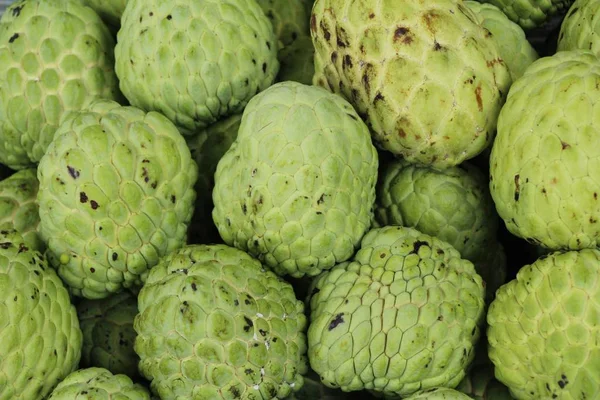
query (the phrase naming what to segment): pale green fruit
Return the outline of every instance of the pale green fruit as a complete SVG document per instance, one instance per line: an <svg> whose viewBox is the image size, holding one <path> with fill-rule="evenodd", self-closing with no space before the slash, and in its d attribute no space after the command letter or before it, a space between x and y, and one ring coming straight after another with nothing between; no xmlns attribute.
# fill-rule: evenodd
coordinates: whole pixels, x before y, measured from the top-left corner
<svg viewBox="0 0 600 400"><path fill-rule="evenodd" d="M497 7L492 4L481 3L473 0L468 0L463 3L475 13L483 27L489 30L498 47L499 53L506 64L511 74L513 81L521 77L528 66L539 57L536 51L527 39L524 31L519 25L512 21Z"/></svg>
<svg viewBox="0 0 600 400"><path fill-rule="evenodd" d="M292 44L280 50L280 69L277 80L281 82L286 81L294 81L308 85L312 84L314 73L314 48L310 36L305 36L298 39Z"/></svg>
<svg viewBox="0 0 600 400"><path fill-rule="evenodd" d="M102 19L108 26L114 29L118 29L120 26L120 20L128 0L82 0L82 3L92 8Z"/></svg>
<svg viewBox="0 0 600 400"><path fill-rule="evenodd" d="M193 135L202 129L228 116L241 113L249 100L255 95L272 84L279 70L277 38L273 31L273 27L256 0L129 0L122 17L115 50L116 70L122 92L132 105L147 111L159 111L173 121L184 135Z"/></svg>
<svg viewBox="0 0 600 400"><path fill-rule="evenodd" d="M600 377L598 373L597 361L600 354L600 326L598 322L600 307L597 301L600 296L600 251L596 249L585 249L580 251L556 252L540 258L532 264L521 267L516 278L498 290L496 298L489 307L487 318L488 325L489 357L494 364L496 378L507 386L514 397L521 400L536 399L600 399Z"/></svg>
<svg viewBox="0 0 600 400"><path fill-rule="evenodd" d="M38 163L49 145L62 118L70 111L77 111L87 106L91 101L101 98L122 100L114 70L113 50L115 43L109 31L98 15L91 9L82 5L78 0L21 0L13 3L2 16L0 23L0 110L0 161L15 169L23 169Z"/></svg>
<svg viewBox="0 0 600 400"><path fill-rule="evenodd" d="M135 317L134 327L138 335L135 342L135 349L141 358L140 371L151 383L152 391L164 399L253 399L260 400L283 399L302 388L303 376L307 371L304 304L296 299L291 285L264 268L259 262L240 250L223 245L194 245L185 247L168 255L151 271L138 297L139 314Z"/></svg>
<svg viewBox="0 0 600 400"><path fill-rule="evenodd" d="M271 23L279 44L279 49L284 48L292 44L298 39L304 36L309 36L309 15L306 8L305 0L256 0ZM278 60L282 60L281 53Z"/></svg>
<svg viewBox="0 0 600 400"><path fill-rule="evenodd" d="M138 366L139 358L134 350L134 342L136 334L133 328L133 321L138 312L137 305L137 299L130 291L124 291L104 299L98 300L84 299L76 305L83 336L82 354L80 368L97 367L104 368L115 374L124 374L133 379L138 378Z"/></svg>
<svg viewBox="0 0 600 400"><path fill-rule="evenodd" d="M505 13L509 19L520 25L524 29L529 30L544 25L552 16L563 13L573 4L573 0L480 0L483 2L493 4Z"/></svg>
<svg viewBox="0 0 600 400"><path fill-rule="evenodd" d="M316 0L311 18L311 33L315 49L315 71L314 84L322 86L346 98L367 123L378 146L416 164L430 165L440 169L454 166L474 157L490 145L494 137L497 118L511 83L510 73L499 52L497 44L486 29L481 26L474 13L460 0L401 1L380 0L351 2L344 0Z"/></svg>
<svg viewBox="0 0 600 400"><path fill-rule="evenodd" d="M197 166L183 137L173 124L164 116L155 112L146 113L134 107L123 107L113 101L95 101L88 109L72 114L61 124L38 169L40 188L37 199L39 204L41 237L48 243L48 258L74 295L94 299L107 297L111 294L142 283L145 275L162 257L185 244L188 225L191 219L196 196L194 187L197 177Z"/></svg>
<svg viewBox="0 0 600 400"><path fill-rule="evenodd" d="M28 400L45 398L55 386L69 374L77 368L81 353L82 335L74 306L70 303L69 294L63 283L39 252L28 249L23 237L15 231L0 231L0 322L0 400Z"/></svg>
<svg viewBox="0 0 600 400"><path fill-rule="evenodd" d="M558 41L557 50L562 51L581 49L589 50L600 56L600 0L576 0L570 8L561 25Z"/></svg>
<svg viewBox="0 0 600 400"><path fill-rule="evenodd" d="M48 400L77 400L81 399L90 400L150 400L150 394L148 390L139 384L133 383L128 376L120 374L115 375L106 369L102 368L87 368L75 371L65 378L53 391Z"/></svg>
<svg viewBox="0 0 600 400"><path fill-rule="evenodd" d="M30 249L44 252L45 246L37 231L39 222L39 212L36 200L39 184L36 173L36 169L27 169L13 173L10 177L0 181L0 230L15 229L22 235L25 242Z"/></svg>
<svg viewBox="0 0 600 400"><path fill-rule="evenodd" d="M598 145L600 125L600 60L592 52L579 50L570 52L558 52L554 56L539 59L530 66L522 77L513 84L498 121L498 133L492 148L490 159L490 190L498 213L511 233L528 241L552 249L571 249L592 248L600 245L600 149Z"/></svg>
<svg viewBox="0 0 600 400"><path fill-rule="evenodd" d="M427 390L419 392L412 396L406 398L406 400L471 400L472 398L454 389L441 387Z"/></svg>
<svg viewBox="0 0 600 400"><path fill-rule="evenodd" d="M457 250L447 243L408 227L389 226L372 230L363 237L360 249L352 261L339 264L316 279L310 298L311 313L308 334L309 358L312 369L321 376L322 382L327 386L348 391L368 389L390 396L409 396L419 391L439 387L454 387L465 377L467 368L474 356L474 351L484 320L484 286L471 261L462 259Z"/></svg>
<svg viewBox="0 0 600 400"><path fill-rule="evenodd" d="M306 274L313 276L351 257L371 222L377 176L378 158L367 127L346 100L321 88L293 82L283 82L274 85L252 99L244 112L236 141L219 162L215 176L213 219L225 243L243 250L256 257L280 275L289 275L298 278Z"/></svg>

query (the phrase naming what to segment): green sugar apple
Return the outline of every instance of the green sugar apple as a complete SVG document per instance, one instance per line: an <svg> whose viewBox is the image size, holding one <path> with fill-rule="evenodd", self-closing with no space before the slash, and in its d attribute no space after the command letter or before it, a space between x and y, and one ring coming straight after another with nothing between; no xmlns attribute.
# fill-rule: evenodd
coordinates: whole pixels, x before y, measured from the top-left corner
<svg viewBox="0 0 600 400"><path fill-rule="evenodd" d="M316 279L310 298L310 325L308 331L309 358L312 369L321 376L322 382L327 386L349 391L368 389L390 396L409 396L418 391L438 387L455 387L465 376L466 370L474 355L474 347L480 335L480 327L484 320L484 286L471 261L462 259L457 250L447 243L409 227L390 226L371 230L363 238L360 249L352 261L339 264Z"/></svg>
<svg viewBox="0 0 600 400"><path fill-rule="evenodd" d="M81 353L82 335L74 306L70 303L69 294L63 283L39 252L29 248L21 235L15 231L1 230L0 235L0 400L25 400L45 398L60 381L77 368Z"/></svg>
<svg viewBox="0 0 600 400"><path fill-rule="evenodd" d="M279 70L277 39L272 26L256 0L129 0L121 19L122 25L118 33L115 51L116 73L120 80L120 88L132 105L147 111L159 111L175 123L184 135L193 135L199 130L227 116L240 113L252 97L272 84Z"/></svg>
<svg viewBox="0 0 600 400"><path fill-rule="evenodd" d="M136 296L129 291L124 291L103 299L97 300L83 299L76 306L77 311L83 336L82 354L80 364L80 368L97 367L104 368L115 374L125 374L134 379L138 377L138 366L139 358L134 350L134 343L136 335L133 324L134 319L138 312Z"/></svg>
<svg viewBox="0 0 600 400"><path fill-rule="evenodd" d="M93 9L100 16L107 26L111 28L116 32L120 27L120 21L128 0L81 0L83 4Z"/></svg>
<svg viewBox="0 0 600 400"><path fill-rule="evenodd" d="M467 0L463 3L475 13L483 27L490 31L494 40L498 46L499 53L509 69L513 81L521 77L528 66L539 57L536 51L527 39L524 31L519 25L512 21L497 7L492 4L482 3L472 0Z"/></svg>
<svg viewBox="0 0 600 400"><path fill-rule="evenodd" d="M550 20L550 18L558 14L561 14L569 9L574 0L477 0L485 3L489 3L494 5L500 9L511 20L519 25L524 29L529 30L543 25Z"/></svg>
<svg viewBox="0 0 600 400"><path fill-rule="evenodd" d="M13 3L1 17L0 26L0 161L15 169L23 169L38 163L48 147L63 116L70 111L77 111L96 99L102 98L117 100L121 99L114 68L113 49L115 42L108 29L96 13L76 0L20 0Z"/></svg>
<svg viewBox="0 0 600 400"><path fill-rule="evenodd" d="M170 254L151 270L138 298L139 314L135 317L134 327L138 335L135 342L135 349L141 358L140 371L151 383L152 391L164 399L284 399L303 386L303 374L307 372L304 304L296 299L292 287L272 272L264 269L261 263L240 250L223 245L190 245Z"/></svg>
<svg viewBox="0 0 600 400"><path fill-rule="evenodd" d="M345 97L366 121L378 146L402 157L411 163L429 165L441 169L456 165L474 157L490 145L494 137L497 117L511 83L510 73L501 56L494 38L479 23L476 16L461 0L431 0L426 2L411 0L388 1L384 0L362 1L330 0L316 0L311 17L311 33L315 49L315 83Z"/></svg>
<svg viewBox="0 0 600 400"><path fill-rule="evenodd" d="M576 0L570 8L561 24L557 47L557 51L566 51L580 49L590 50L600 57L600 0Z"/></svg>
<svg viewBox="0 0 600 400"><path fill-rule="evenodd" d="M133 383L131 379L126 375L120 374L113 375L109 370L95 367L77 370L65 378L54 390L48 398L48 400L139 400L150 400L150 394L148 390L139 384Z"/></svg>
<svg viewBox="0 0 600 400"><path fill-rule="evenodd" d="M292 44L280 50L280 70L277 79L279 82L288 81L294 81L308 85L312 84L314 73L314 47L310 36L304 36L299 38Z"/></svg>
<svg viewBox="0 0 600 400"><path fill-rule="evenodd" d="M553 56L539 59L530 66L522 77L513 84L498 121L498 132L490 157L490 189L497 211L512 234L551 249L576 249L596 247L600 245L600 149L598 145L600 124L600 60L590 51L577 50L558 52Z"/></svg>
<svg viewBox="0 0 600 400"><path fill-rule="evenodd" d="M596 249L585 249L580 251L556 252L540 258L535 262L520 269L516 278L498 290L496 299L490 305L487 317L488 325L489 357L494 364L496 378L507 386L514 397L521 400L536 399L600 399L600 379L598 363L600 356L600 302L600 251Z"/></svg>
<svg viewBox="0 0 600 400"><path fill-rule="evenodd" d="M377 185L374 218L376 226L397 225L413 227L422 232L436 237L450 244L461 253L462 257L472 261L483 256L489 250L485 247L495 240L499 222L489 190L487 177L475 167L467 163L443 170L437 170L429 167L414 165L402 160L396 159L383 165Z"/></svg>
<svg viewBox="0 0 600 400"><path fill-rule="evenodd" d="M256 0L271 23L279 44L279 50L292 44L299 38L310 35L309 22L310 17L307 13L306 0ZM280 62L283 57L279 57Z"/></svg>
<svg viewBox="0 0 600 400"><path fill-rule="evenodd" d="M0 182L0 230L14 229L18 231L23 237L27 246L34 250L45 251L45 246L37 230L39 222L39 212L36 200L39 186L36 169L26 169L14 173L10 176Z"/></svg>
<svg viewBox="0 0 600 400"><path fill-rule="evenodd" d="M212 199L212 191L214 187L214 175L219 161L236 139L241 122L242 114L235 114L211 125L197 134L186 138L192 157L198 165L198 177L195 187L197 196L194 213L188 232L188 243L212 243L219 239L218 231L212 219L213 204Z"/></svg>
<svg viewBox="0 0 600 400"><path fill-rule="evenodd" d="M455 390L451 388L434 388L419 392L412 396L406 398L405 400L471 400L472 398L459 391Z"/></svg>
<svg viewBox="0 0 600 400"><path fill-rule="evenodd" d="M142 282L148 269L154 266L161 257L185 244L188 225L191 219L196 196L194 186L197 176L197 167L181 134L167 118L156 112L146 113L134 107L124 107L112 101L100 100L93 103L88 109L72 114L61 124L38 169L40 188L37 199L39 204L41 237L48 243L48 258L75 295L98 300Z"/></svg>
<svg viewBox="0 0 600 400"><path fill-rule="evenodd" d="M293 82L283 82L274 85L252 99L244 111L237 139L219 162L215 176L213 219L225 243L241 249L256 257L280 275L289 275L298 278L306 274L312 276L350 258L371 224L377 176L378 158L368 130L350 104L342 98L321 88Z"/></svg>

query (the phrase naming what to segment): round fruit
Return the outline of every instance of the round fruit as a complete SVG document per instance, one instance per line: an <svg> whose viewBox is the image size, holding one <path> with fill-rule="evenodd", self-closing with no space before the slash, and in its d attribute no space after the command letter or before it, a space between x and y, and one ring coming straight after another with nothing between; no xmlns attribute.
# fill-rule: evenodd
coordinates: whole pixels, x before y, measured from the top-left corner
<svg viewBox="0 0 600 400"><path fill-rule="evenodd" d="M48 400L73 400L77 399L96 400L150 400L150 394L147 389L139 384L135 384L128 376L120 374L114 375L109 371L103 368L88 368L78 370L72 373L63 380L56 388L49 397Z"/></svg>

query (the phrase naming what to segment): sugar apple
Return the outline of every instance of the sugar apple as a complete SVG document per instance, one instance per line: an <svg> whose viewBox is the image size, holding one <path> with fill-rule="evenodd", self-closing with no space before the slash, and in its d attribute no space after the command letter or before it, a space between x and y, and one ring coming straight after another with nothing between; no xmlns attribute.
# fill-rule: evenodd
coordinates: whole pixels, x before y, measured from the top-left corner
<svg viewBox="0 0 600 400"><path fill-rule="evenodd" d="M280 50L280 70L276 80L281 82L286 81L294 81L308 85L312 84L314 73L314 47L310 36L304 36L299 38L292 44Z"/></svg>
<svg viewBox="0 0 600 400"><path fill-rule="evenodd" d="M102 368L87 368L75 371L65 378L56 388L51 394L48 400L73 400L77 399L96 400L150 400L150 394L148 390L139 384L133 383L131 379L126 375L120 374L113 375L109 370Z"/></svg>
<svg viewBox="0 0 600 400"><path fill-rule="evenodd" d="M497 117L511 82L510 74L489 31L482 27L473 12L459 0L397 1L374 0L370 1L316 0L311 17L311 32L315 50L315 83L343 96L350 101L371 128L375 142L382 148L403 157L409 162L433 166L441 169L456 165L477 155L493 141Z"/></svg>
<svg viewBox="0 0 600 400"><path fill-rule="evenodd" d="M135 342L135 349L141 358L140 371L151 383L152 390L162 398L233 399L281 399L300 389L303 384L302 374L307 372L304 304L296 299L292 287L270 271L264 269L261 263L240 250L223 245L191 245L174 252L161 260L160 264L151 270L138 298L139 315L135 318L134 327L138 335Z"/></svg>
<svg viewBox="0 0 600 400"><path fill-rule="evenodd" d="M225 243L249 252L270 267L278 274L300 277L306 274L313 276L351 257L370 224L375 196L378 162L377 153L372 143L368 129L347 101L323 89L294 82L283 82L274 85L252 99L244 112L236 141L219 162L215 175L213 219Z"/></svg>
<svg viewBox="0 0 600 400"><path fill-rule="evenodd" d="M493 145L490 160L490 191L498 212L511 234L552 249L580 249L600 246L600 149L597 145L600 123L600 89L600 61L592 52L579 50L559 52L553 56L539 59L530 66L522 77L513 84L498 122L498 135Z"/></svg>
<svg viewBox="0 0 600 400"><path fill-rule="evenodd" d="M279 70L277 39L271 24L255 0L129 0L121 19L122 25L118 33L115 51L116 69L122 91L132 105L147 111L159 111L173 121L184 135L191 135L213 123L230 115L241 113L249 99L272 84Z"/></svg>
<svg viewBox="0 0 600 400"><path fill-rule="evenodd" d="M134 350L134 343L136 335L133 325L134 319L138 312L137 299L130 291L124 291L104 299L98 300L84 299L78 303L76 307L83 335L82 355L80 364L80 368L97 367L104 368L115 374L125 374L136 380L138 376L138 366L139 358Z"/></svg>
<svg viewBox="0 0 600 400"><path fill-rule="evenodd" d="M44 399L56 385L77 367L81 353L82 335L74 306L70 302L67 290L53 269L49 267L41 253L29 248L21 235L13 230L1 230L0 236L0 399Z"/></svg>
<svg viewBox="0 0 600 400"><path fill-rule="evenodd" d="M280 49L284 48L292 44L298 39L302 37L306 37L310 35L309 22L309 14L307 14L306 0L256 0L272 24ZM283 57L279 57L280 61Z"/></svg>
<svg viewBox="0 0 600 400"><path fill-rule="evenodd" d="M120 101L121 97L114 69L113 49L115 42L104 23L94 11L75 0L56 1L52 0L20 0L12 3L0 20L0 97L0 161L15 169L22 169L37 164L47 149L63 116L70 111L81 109L95 99L104 98Z"/></svg>
<svg viewBox="0 0 600 400"><path fill-rule="evenodd" d="M39 185L37 177L36 169L26 169L14 173L9 177L0 182L0 230L16 229L22 236L26 244L30 249L34 250L45 251L45 246L37 231L39 220L39 215L38 206L36 201Z"/></svg>
<svg viewBox="0 0 600 400"><path fill-rule="evenodd" d="M435 388L422 391L410 397L406 398L406 400L471 400L472 398L454 389L441 387L442 388Z"/></svg>
<svg viewBox="0 0 600 400"><path fill-rule="evenodd" d="M214 175L219 161L231 146L237 137L238 130L241 122L242 114L236 114L217 122L195 135L186 138L192 157L197 162L199 174L195 187L197 195L194 213L188 232L188 243L212 243L220 239L218 231L212 219L213 204L212 199L212 191L214 187Z"/></svg>
<svg viewBox="0 0 600 400"><path fill-rule="evenodd" d="M600 56L600 0L576 0L570 8L561 25L557 47L557 51L566 51L580 49L592 50L598 56Z"/></svg>
<svg viewBox="0 0 600 400"><path fill-rule="evenodd" d="M474 356L473 348L479 337L484 317L484 287L471 262L462 259L457 250L447 243L409 227L389 226L371 230L364 237L354 260L339 264L317 277L310 301L310 325L308 331L309 358L312 369L319 374L325 385L347 391L370 389L388 396L409 396L418 391L438 387L454 387L465 377L466 369Z"/></svg>
<svg viewBox="0 0 600 400"><path fill-rule="evenodd" d="M537 52L529 42L523 30L519 25L512 21L497 7L492 4L484 3L472 0L467 0L463 3L475 13L484 28L490 31L494 40L497 44L500 55L505 62L510 72L513 81L522 76L527 67L534 61L539 58Z"/></svg>
<svg viewBox="0 0 600 400"><path fill-rule="evenodd" d="M91 7L102 19L109 27L116 31L120 28L120 21L128 0L82 0L84 5Z"/></svg>
<svg viewBox="0 0 600 400"><path fill-rule="evenodd" d="M600 251L596 249L585 249L578 251L555 252L521 268L516 278L498 290L496 299L490 305L487 319L488 325L489 356L495 367L495 376L510 389L511 394L518 399L595 399L600 397L600 379L597 362L600 351L599 337L600 333L600 306L596 301L600 296Z"/></svg>
<svg viewBox="0 0 600 400"><path fill-rule="evenodd" d="M543 25L549 21L554 16L567 11L573 2L573 0L477 0L483 2L493 4L505 13L509 19L518 24L524 29L529 30Z"/></svg>
<svg viewBox="0 0 600 400"><path fill-rule="evenodd" d="M38 195L41 237L48 243L48 258L75 295L93 299L104 298L127 287L141 283L147 270L156 264L160 257L184 245L196 195L193 187L197 178L197 168L183 137L167 118L156 112L146 113L132 106L124 107L112 101L100 100L93 103L89 109L70 114L60 126L38 169L40 188Z"/></svg>

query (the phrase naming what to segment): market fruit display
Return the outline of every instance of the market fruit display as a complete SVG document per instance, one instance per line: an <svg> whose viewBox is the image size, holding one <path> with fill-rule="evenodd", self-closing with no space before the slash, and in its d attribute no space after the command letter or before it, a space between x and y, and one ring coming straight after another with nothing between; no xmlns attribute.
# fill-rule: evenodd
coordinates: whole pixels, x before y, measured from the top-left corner
<svg viewBox="0 0 600 400"><path fill-rule="evenodd" d="M71 303L67 289L39 251L28 248L22 236L14 230L8 231L2 230L0 236L0 399L32 399L45 398L56 385L77 368L80 359L82 336L75 308Z"/></svg>
<svg viewBox="0 0 600 400"><path fill-rule="evenodd" d="M487 316L488 327L489 356L495 367L495 377L507 386L516 399L544 399L548 398L573 399L592 399L600 397L600 379L596 362L600 349L597 339L599 328L598 319L600 308L596 300L600 292L600 251L596 249L586 249L578 251L556 252L542 257L535 262L520 269L515 279L500 288Z"/></svg>
<svg viewBox="0 0 600 400"><path fill-rule="evenodd" d="M252 99L244 111L236 140L219 162L215 175L213 219L225 243L248 252L279 274L298 278L306 274L313 276L351 257L371 223L377 178L378 158L367 127L349 103L342 98L321 88L293 82L282 82L272 86Z"/></svg>
<svg viewBox="0 0 600 400"><path fill-rule="evenodd" d="M354 8L346 0L318 0L314 5L311 18L311 33L315 49L315 73L314 84L327 88L347 99L365 120L372 132L374 141L383 149L401 156L409 162L443 168L457 165L476 156L493 142L496 121L511 83L510 72L488 30L481 26L475 14L459 0L433 0L425 2L402 1L394 2L380 0L359 2Z"/></svg>
<svg viewBox="0 0 600 400"><path fill-rule="evenodd" d="M183 137L170 120L156 112L146 112L131 106L121 106L113 101L99 100L86 109L69 115L60 126L37 171L40 184L38 196L41 236L48 245L48 259L75 295L93 299L104 298L125 288L140 284L147 271L159 262L159 258L184 245L196 195L194 187L197 177L197 166Z"/></svg>
<svg viewBox="0 0 600 400"><path fill-rule="evenodd" d="M530 66L522 77L513 84L498 121L498 132L490 157L490 191L498 212L509 230L517 236L550 249L577 249L597 247L600 242L600 199L600 169L596 168L600 160L597 130L600 123L596 115L600 107L600 62L592 52L583 50L557 52L554 56L539 59ZM526 107L527 113L521 112Z"/></svg>
<svg viewBox="0 0 600 400"><path fill-rule="evenodd" d="M307 372L304 304L296 299L291 285L263 267L260 262L240 250L224 245L191 245L172 253L151 270L138 298L139 313L133 325L137 333L135 350L140 356L140 371L151 383L152 390L162 398L229 399L234 398L282 399L303 387L303 375Z"/></svg>
<svg viewBox="0 0 600 400"><path fill-rule="evenodd" d="M321 376L322 382L327 386L348 391L368 389L391 395L407 397L419 391L439 387L455 387L465 376L467 367L472 360L484 317L484 286L472 263L461 258L457 250L447 243L408 227L388 226L369 231L362 240L360 248L352 260L338 265L318 277L310 299L310 324L308 330L308 355L312 369Z"/></svg>
<svg viewBox="0 0 600 400"><path fill-rule="evenodd" d="M119 91L114 68L113 50L115 43L108 29L96 13L76 0L55 1L51 0L22 0L12 3L0 20L0 108L0 161L15 170L35 166L40 160L54 136L62 117L70 111L77 111L96 99L102 98L120 101L122 97Z"/></svg>
<svg viewBox="0 0 600 400"><path fill-rule="evenodd" d="M271 24L256 0L177 0L166 2L162 0L128 0L122 17L115 50L116 70L122 92L131 104L146 111L158 111L174 122L184 135L189 135L227 116L240 113L252 97L272 84L279 70L279 63L277 59L278 41Z"/></svg>
<svg viewBox="0 0 600 400"><path fill-rule="evenodd" d="M559 35L557 46L557 51L565 51L581 49L593 51L596 55L600 55L600 39L598 36L600 32L599 17L600 19L600 1L594 0L576 0L566 15L561 25Z"/></svg>
<svg viewBox="0 0 600 400"><path fill-rule="evenodd" d="M125 375L120 374L114 375L108 370L101 368L87 368L75 371L66 377L54 390L48 398L48 400L70 400L84 398L90 400L109 400L113 399L117 400L150 400L150 393L142 385L133 383L130 378Z"/></svg>

